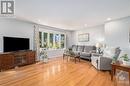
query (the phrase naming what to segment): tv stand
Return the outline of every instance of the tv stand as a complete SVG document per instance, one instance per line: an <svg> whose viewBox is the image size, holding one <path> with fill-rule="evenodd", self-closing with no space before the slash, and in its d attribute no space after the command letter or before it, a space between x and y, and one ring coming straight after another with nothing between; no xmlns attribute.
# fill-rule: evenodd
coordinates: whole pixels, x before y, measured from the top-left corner
<svg viewBox="0 0 130 86"><path fill-rule="evenodd" d="M31 64L35 63L35 53L37 52L30 50L26 50L22 51L17 51L13 52L1 53L0 56L0 71L6 70L20 66L28 65Z"/></svg>

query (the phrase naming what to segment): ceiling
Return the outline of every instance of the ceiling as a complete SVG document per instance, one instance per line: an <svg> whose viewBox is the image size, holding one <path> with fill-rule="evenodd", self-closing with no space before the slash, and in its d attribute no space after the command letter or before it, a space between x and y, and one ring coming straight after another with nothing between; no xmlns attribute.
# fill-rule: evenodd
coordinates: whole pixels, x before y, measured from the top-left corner
<svg viewBox="0 0 130 86"><path fill-rule="evenodd" d="M127 16L130 16L130 0L15 0L15 13L18 18L20 18L37 23L41 24L55 27L67 30L77 30L102 24L105 22L107 18L116 19Z"/></svg>

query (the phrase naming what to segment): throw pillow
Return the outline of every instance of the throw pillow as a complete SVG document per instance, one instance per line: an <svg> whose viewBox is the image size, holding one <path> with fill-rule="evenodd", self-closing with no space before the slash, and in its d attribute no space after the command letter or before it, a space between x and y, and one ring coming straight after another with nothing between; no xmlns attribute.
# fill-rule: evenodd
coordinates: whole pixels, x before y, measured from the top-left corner
<svg viewBox="0 0 130 86"><path fill-rule="evenodd" d="M103 54L104 52L103 57L113 58L113 57L115 54L115 48L109 47L107 48L105 48Z"/></svg>
<svg viewBox="0 0 130 86"><path fill-rule="evenodd" d="M114 53L113 59L117 60L119 56L121 51L120 48L121 47L117 47L115 50L115 55Z"/></svg>

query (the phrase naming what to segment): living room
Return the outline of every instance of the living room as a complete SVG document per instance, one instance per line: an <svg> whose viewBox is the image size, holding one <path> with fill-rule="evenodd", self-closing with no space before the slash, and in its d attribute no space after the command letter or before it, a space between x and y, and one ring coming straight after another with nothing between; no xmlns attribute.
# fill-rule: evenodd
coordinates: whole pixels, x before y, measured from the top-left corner
<svg viewBox="0 0 130 86"><path fill-rule="evenodd" d="M0 22L0 77L0 86L56 86L110 86L129 86L130 80L130 31L130 8L130 0L111 0L107 1L103 0L95 1L97 0L86 0L82 1L68 0L58 0L54 1L46 0L20 0L1 0L0 3L1 3ZM116 74L114 69L114 68L117 68ZM117 64L121 63L122 65Z"/></svg>

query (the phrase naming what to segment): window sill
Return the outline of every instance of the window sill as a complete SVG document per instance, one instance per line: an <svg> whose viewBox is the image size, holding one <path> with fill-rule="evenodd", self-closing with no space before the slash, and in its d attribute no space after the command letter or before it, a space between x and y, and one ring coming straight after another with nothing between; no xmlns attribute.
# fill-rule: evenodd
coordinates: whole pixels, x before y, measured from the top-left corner
<svg viewBox="0 0 130 86"><path fill-rule="evenodd" d="M63 51L63 49L52 49L50 50L46 50L49 51Z"/></svg>
<svg viewBox="0 0 130 86"><path fill-rule="evenodd" d="M47 49L47 51L60 51L66 49L64 48L62 49ZM40 48L40 50L43 49L45 48Z"/></svg>

